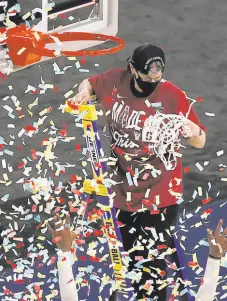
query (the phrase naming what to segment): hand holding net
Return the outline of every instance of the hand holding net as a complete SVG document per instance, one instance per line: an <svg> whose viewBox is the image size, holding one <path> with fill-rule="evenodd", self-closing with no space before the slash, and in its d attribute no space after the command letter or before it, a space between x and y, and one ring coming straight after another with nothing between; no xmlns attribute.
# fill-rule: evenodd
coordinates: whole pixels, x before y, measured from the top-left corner
<svg viewBox="0 0 227 301"><path fill-rule="evenodd" d="M188 126L187 122L187 118L182 115L168 114L163 114L157 111L154 116L150 116L145 122L142 134L142 138L143 142L149 143L149 147L152 152L163 162L167 170L173 170L176 166L178 156L181 157L181 153L177 152L178 149L183 146L181 143L180 135L182 131L187 134L184 136L191 136L191 132Z"/></svg>

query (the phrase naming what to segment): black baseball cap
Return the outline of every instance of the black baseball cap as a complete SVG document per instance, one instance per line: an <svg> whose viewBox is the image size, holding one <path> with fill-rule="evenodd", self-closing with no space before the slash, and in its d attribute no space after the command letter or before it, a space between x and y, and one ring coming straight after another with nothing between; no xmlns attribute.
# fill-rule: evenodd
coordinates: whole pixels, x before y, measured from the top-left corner
<svg viewBox="0 0 227 301"><path fill-rule="evenodd" d="M162 68L164 71L165 63L165 55L163 51L159 46L152 44L145 44L147 45L138 46L140 47L136 48L131 58L130 62L136 70L140 71L141 73L148 74L149 72L150 66L152 63L156 61L160 62Z"/></svg>

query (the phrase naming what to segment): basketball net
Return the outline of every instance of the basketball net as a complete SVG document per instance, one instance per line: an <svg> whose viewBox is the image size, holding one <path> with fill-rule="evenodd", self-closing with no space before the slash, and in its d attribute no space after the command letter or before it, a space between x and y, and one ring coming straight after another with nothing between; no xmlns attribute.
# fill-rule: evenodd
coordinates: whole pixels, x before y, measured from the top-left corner
<svg viewBox="0 0 227 301"><path fill-rule="evenodd" d="M143 142L149 143L149 148L164 164L166 170L171 170L175 169L177 163L177 159L182 156L180 152L176 151L185 146L181 145L180 132L183 131L187 134L184 136L191 136L191 132L187 124L187 119L184 115L167 114L163 114L157 111L155 115L150 117L145 121L143 130L142 134L142 138Z"/></svg>

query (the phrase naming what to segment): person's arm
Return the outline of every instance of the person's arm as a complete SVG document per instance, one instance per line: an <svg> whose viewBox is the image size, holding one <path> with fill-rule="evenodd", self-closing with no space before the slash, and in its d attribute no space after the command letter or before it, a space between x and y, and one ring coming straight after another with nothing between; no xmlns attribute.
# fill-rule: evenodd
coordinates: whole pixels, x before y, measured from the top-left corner
<svg viewBox="0 0 227 301"><path fill-rule="evenodd" d="M73 274L72 267L74 263L74 254L76 251L76 247L74 244L76 237L76 233L70 230L71 226L70 220L70 216L68 213L64 222L62 220L58 212L54 218L54 228L51 227L49 223L47 223L47 227L50 234L51 234L54 240L57 237L61 237L61 239L56 241L56 244L58 248L58 260L59 282L60 292L62 301L78 301L78 296Z"/></svg>
<svg viewBox="0 0 227 301"><path fill-rule="evenodd" d="M219 275L221 259L214 259L210 257L208 257L207 265L206 268L203 280L203 282L200 287L195 301L213 301L216 293L216 287L217 289Z"/></svg>
<svg viewBox="0 0 227 301"><path fill-rule="evenodd" d="M94 90L89 80L87 79L85 79L79 86L78 90L79 94L81 92L88 92L91 96L94 92Z"/></svg>
<svg viewBox="0 0 227 301"><path fill-rule="evenodd" d="M59 251L58 254L58 266L59 280L59 284L61 299L63 301L78 301L78 294L76 286L76 282L75 284L74 279L72 268L73 262L74 264L73 254L70 252L63 252Z"/></svg>
<svg viewBox="0 0 227 301"><path fill-rule="evenodd" d="M191 104L187 98L186 94L182 91L179 94L177 101L177 112L178 114L182 113L189 121L189 125L188 125L192 133L192 137L187 138L188 144L189 144L194 147L198 148L202 148L205 146L206 140L206 129L200 122Z"/></svg>
<svg viewBox="0 0 227 301"><path fill-rule="evenodd" d="M209 251L209 255L205 272L204 279L203 278L204 283L200 287L195 301L213 301L216 293L216 289L218 284L218 280L220 268L221 259L225 254L227 250L227 228L221 233L222 226L223 224L223 220L220 220L214 233L214 235L210 229L207 230L208 234Z"/></svg>

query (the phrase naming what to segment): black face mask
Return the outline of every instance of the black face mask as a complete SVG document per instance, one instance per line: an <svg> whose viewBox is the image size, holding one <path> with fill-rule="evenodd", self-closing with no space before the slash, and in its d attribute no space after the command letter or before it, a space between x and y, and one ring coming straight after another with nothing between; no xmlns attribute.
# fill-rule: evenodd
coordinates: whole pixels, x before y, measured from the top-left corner
<svg viewBox="0 0 227 301"><path fill-rule="evenodd" d="M160 81L156 82L144 82L139 75L137 79L135 76L135 79L139 87L143 92L140 92L141 96L146 97L147 97L153 92L154 92L158 85Z"/></svg>

